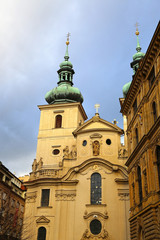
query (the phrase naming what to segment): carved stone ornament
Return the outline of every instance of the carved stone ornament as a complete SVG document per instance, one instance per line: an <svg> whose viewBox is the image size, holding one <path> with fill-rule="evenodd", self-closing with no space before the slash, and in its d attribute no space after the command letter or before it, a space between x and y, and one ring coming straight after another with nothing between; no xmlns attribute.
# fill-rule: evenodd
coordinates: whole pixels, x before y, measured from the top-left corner
<svg viewBox="0 0 160 240"><path fill-rule="evenodd" d="M118 196L121 198L118 200L125 201L129 201L129 189L118 189Z"/></svg>
<svg viewBox="0 0 160 240"><path fill-rule="evenodd" d="M75 159L77 156L77 150L76 145L72 145L71 150L72 151L69 151L69 147L67 145L63 150L63 155L64 153L63 158L66 159Z"/></svg>
<svg viewBox="0 0 160 240"><path fill-rule="evenodd" d="M67 145L63 150L64 157L63 155L64 159L69 158L69 147Z"/></svg>
<svg viewBox="0 0 160 240"><path fill-rule="evenodd" d="M91 139L96 138L102 138L102 135L98 133L95 133L90 136Z"/></svg>
<svg viewBox="0 0 160 240"><path fill-rule="evenodd" d="M101 233L97 234L99 235L94 235L87 229L86 228L85 232L84 232L82 237L81 240L84 240L89 239L87 240L91 239L94 240L101 239L105 239L109 240L108 232L104 229L102 229Z"/></svg>
<svg viewBox="0 0 160 240"><path fill-rule="evenodd" d="M27 192L26 195L26 202L29 203L34 203L37 196L37 192Z"/></svg>
<svg viewBox="0 0 160 240"><path fill-rule="evenodd" d="M92 144L93 154L94 156L98 156L100 153L100 145L99 141L94 141Z"/></svg>
<svg viewBox="0 0 160 240"><path fill-rule="evenodd" d="M38 161L37 168L38 170L42 169L43 163L42 158L40 158L39 163Z"/></svg>
<svg viewBox="0 0 160 240"><path fill-rule="evenodd" d="M45 224L43 223L47 224L51 221L44 216L42 216L40 217L36 220L36 223L40 223L40 224L42 223Z"/></svg>
<svg viewBox="0 0 160 240"><path fill-rule="evenodd" d="M38 164L36 159L34 159L32 166L32 172L35 172L37 170L37 166Z"/></svg>
<svg viewBox="0 0 160 240"><path fill-rule="evenodd" d="M127 158L128 156L128 152L126 148L122 147L118 150L118 157L121 158Z"/></svg>
<svg viewBox="0 0 160 240"><path fill-rule="evenodd" d="M76 194L76 190L65 190L61 189L63 190L56 190L55 197L56 197L56 201L74 201L75 199Z"/></svg>

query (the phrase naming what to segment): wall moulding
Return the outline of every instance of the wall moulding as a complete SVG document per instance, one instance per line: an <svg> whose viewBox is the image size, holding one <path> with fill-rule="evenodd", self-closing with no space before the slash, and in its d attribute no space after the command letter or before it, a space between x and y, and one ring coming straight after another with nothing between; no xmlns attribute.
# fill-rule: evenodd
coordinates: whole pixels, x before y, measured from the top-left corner
<svg viewBox="0 0 160 240"><path fill-rule="evenodd" d="M56 197L56 201L74 201L76 196L76 190L65 190L61 189L63 190L56 190L55 197Z"/></svg>

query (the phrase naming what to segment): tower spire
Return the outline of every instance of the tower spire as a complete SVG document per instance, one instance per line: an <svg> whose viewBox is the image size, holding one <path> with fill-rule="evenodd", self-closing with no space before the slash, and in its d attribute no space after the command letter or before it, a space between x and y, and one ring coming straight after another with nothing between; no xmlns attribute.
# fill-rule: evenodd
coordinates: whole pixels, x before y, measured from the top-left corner
<svg viewBox="0 0 160 240"><path fill-rule="evenodd" d="M138 39L139 33L138 28L139 24L137 22L136 25L136 32L135 33L137 37L137 46L136 49L138 53L139 51L140 53L141 49L139 42L139 37Z"/></svg>
<svg viewBox="0 0 160 240"><path fill-rule="evenodd" d="M64 60L60 65L59 64L60 68L57 72L59 77L58 86L47 92L45 96L45 100L50 104L64 103L68 102L83 102L83 97L79 89L75 87L73 87L73 76L75 72L74 71L72 63L69 61L68 46L70 42L69 41L70 33L68 33L67 36L66 46L66 50L64 58Z"/></svg>
<svg viewBox="0 0 160 240"><path fill-rule="evenodd" d="M135 33L137 37L137 42L136 51L137 51L133 56L133 62L131 64L131 68L133 68L133 70L134 74L135 74L139 66L139 61L143 58L145 54L141 52L141 48L140 46L139 39L138 35L139 37L139 32L138 28L139 24L137 23L135 24L136 28L136 32Z"/></svg>
<svg viewBox="0 0 160 240"><path fill-rule="evenodd" d="M68 45L70 44L69 39L69 38L71 34L68 32L67 36L66 47L66 52L64 57L65 61L68 61L69 57L68 50Z"/></svg>

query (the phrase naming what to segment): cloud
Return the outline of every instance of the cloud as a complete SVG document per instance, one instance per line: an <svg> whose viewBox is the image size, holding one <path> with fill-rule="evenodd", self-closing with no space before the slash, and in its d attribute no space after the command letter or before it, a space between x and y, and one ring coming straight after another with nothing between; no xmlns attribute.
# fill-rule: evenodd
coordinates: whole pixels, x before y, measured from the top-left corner
<svg viewBox="0 0 160 240"><path fill-rule="evenodd" d="M133 4L126 0L122 1L100 0L89 1L83 0L58 1L48 0L6 0L1 2L0 15L0 93L1 100L0 109L0 161L16 173L27 173L31 168L31 164L36 155L36 144L38 132L40 112L36 105L46 104L44 98L45 93L56 86L58 80L57 71L65 53L66 32L71 32L71 36L69 48L70 59L73 64L76 73L74 77L74 86L79 87L84 97L84 106L89 118L93 116L95 111L94 106L95 103L100 103L100 116L111 122L115 117L122 128L122 117L119 112L120 108L118 99L122 96L122 85L131 80L132 74L132 70L129 65L136 50L136 39L134 35L135 30L134 25L138 18L141 30L140 42L145 52L159 19L159 1L154 1L154 4L149 1L137 0ZM148 18L149 12L155 12L152 16L152 21Z"/></svg>

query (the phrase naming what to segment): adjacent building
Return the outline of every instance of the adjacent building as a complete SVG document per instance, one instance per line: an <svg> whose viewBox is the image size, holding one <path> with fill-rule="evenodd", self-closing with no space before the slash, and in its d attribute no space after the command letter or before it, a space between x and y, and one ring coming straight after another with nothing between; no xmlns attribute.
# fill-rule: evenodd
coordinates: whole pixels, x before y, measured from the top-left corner
<svg viewBox="0 0 160 240"><path fill-rule="evenodd" d="M141 240L139 239L152 240L156 240L160 239L160 22L159 22L145 55L141 51L138 36L140 32L136 31L137 39L137 51L133 58L131 65L134 71L132 82L127 83L123 88L124 98L120 99L121 105L121 112L127 119L128 156L127 164L129 175L130 199L130 224L131 240Z"/></svg>
<svg viewBox="0 0 160 240"><path fill-rule="evenodd" d="M34 159L29 179L25 184L27 188L24 225L23 239L42 240L78 240L93 239L129 240L129 226L128 222L129 212L129 192L127 168L125 164L128 154L126 146L121 143L121 136L125 132L117 126L115 120L113 124L101 118L98 112L98 105L96 105L96 115L87 121L87 116L82 105L83 99L82 95L78 88L73 87L73 76L74 72L72 64L69 60L68 49L69 40L66 41L66 54L58 72L59 79L58 86L47 93L45 98L48 104L39 106L41 113L38 137L36 159Z"/></svg>
<svg viewBox="0 0 160 240"><path fill-rule="evenodd" d="M25 200L25 188L21 181L13 174L0 162L0 239L3 240L17 240L21 238L21 234L23 221L24 208Z"/></svg>

